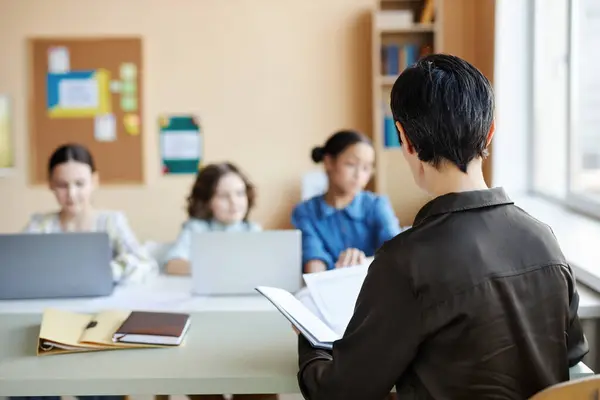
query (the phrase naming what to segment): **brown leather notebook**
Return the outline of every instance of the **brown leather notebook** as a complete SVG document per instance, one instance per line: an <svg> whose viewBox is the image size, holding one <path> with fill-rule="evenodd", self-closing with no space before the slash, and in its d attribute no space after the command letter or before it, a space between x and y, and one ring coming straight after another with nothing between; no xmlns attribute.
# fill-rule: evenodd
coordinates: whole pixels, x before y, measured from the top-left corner
<svg viewBox="0 0 600 400"><path fill-rule="evenodd" d="M137 343L167 345L171 345L176 346L180 344L188 329L190 324L190 314L155 312L133 311L113 335L113 342Z"/></svg>

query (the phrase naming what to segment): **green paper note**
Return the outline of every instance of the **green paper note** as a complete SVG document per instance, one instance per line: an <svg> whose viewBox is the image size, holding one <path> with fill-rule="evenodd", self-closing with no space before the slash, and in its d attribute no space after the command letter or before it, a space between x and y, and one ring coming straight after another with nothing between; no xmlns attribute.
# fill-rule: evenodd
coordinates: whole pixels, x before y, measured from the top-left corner
<svg viewBox="0 0 600 400"><path fill-rule="evenodd" d="M121 109L126 112L132 112L137 111L138 107L138 105L137 98L133 96L127 96L125 95L121 97Z"/></svg>

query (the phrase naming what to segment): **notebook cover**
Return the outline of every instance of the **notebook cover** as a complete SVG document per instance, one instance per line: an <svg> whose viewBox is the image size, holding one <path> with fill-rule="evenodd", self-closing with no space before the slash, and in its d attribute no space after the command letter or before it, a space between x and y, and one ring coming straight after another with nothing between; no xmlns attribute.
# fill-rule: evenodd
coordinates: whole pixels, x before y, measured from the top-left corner
<svg viewBox="0 0 600 400"><path fill-rule="evenodd" d="M187 322L190 317L189 314L151 312L133 311L114 334L117 335L141 335L162 336L179 337L182 335Z"/></svg>

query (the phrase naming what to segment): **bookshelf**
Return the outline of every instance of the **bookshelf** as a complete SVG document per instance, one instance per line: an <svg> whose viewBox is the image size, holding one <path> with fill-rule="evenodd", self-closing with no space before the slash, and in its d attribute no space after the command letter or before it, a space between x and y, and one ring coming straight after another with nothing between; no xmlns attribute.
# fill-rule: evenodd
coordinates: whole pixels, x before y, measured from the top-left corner
<svg viewBox="0 0 600 400"><path fill-rule="evenodd" d="M376 151L376 171L374 185L377 192L388 195L402 225L411 225L414 214L427 200L426 196L415 184L408 166L402 156L389 104L390 92L397 77L406 66L415 62L424 55L441 51L441 0L380 0L380 7L372 12L371 24L372 36L372 59L373 141Z"/></svg>

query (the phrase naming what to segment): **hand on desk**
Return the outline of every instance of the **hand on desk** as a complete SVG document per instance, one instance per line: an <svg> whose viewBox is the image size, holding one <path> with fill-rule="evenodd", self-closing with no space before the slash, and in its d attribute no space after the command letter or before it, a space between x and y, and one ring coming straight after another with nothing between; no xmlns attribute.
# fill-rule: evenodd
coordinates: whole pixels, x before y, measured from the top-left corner
<svg viewBox="0 0 600 400"><path fill-rule="evenodd" d="M311 273L322 272L327 270L327 267L325 263L321 260L315 259L316 260L311 260L306 263L304 267L304 273Z"/></svg>
<svg viewBox="0 0 600 400"><path fill-rule="evenodd" d="M190 275L190 265L188 261L184 259L173 259L167 262L166 269L166 274L173 275Z"/></svg>
<svg viewBox="0 0 600 400"><path fill-rule="evenodd" d="M366 258L365 254L361 250L354 248L349 248L344 251L340 254L338 259L335 265L335 268L341 268L349 266L359 265L365 262Z"/></svg>

